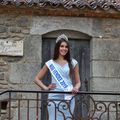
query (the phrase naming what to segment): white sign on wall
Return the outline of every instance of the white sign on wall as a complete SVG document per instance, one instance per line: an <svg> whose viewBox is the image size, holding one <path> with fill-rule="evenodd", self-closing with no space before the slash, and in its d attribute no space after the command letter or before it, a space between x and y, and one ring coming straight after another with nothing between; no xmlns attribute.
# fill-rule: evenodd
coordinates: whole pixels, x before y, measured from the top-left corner
<svg viewBox="0 0 120 120"><path fill-rule="evenodd" d="M14 41L4 40L0 40L0 55L14 56L23 56L23 41Z"/></svg>

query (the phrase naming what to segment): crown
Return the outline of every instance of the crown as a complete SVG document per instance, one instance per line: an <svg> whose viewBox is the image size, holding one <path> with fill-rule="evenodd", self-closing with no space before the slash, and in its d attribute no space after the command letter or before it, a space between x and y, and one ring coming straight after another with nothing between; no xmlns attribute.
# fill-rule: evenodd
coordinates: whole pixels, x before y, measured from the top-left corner
<svg viewBox="0 0 120 120"><path fill-rule="evenodd" d="M65 39L63 40L68 41L68 37L64 34L61 34L61 35L57 37L56 42L56 43L62 39Z"/></svg>

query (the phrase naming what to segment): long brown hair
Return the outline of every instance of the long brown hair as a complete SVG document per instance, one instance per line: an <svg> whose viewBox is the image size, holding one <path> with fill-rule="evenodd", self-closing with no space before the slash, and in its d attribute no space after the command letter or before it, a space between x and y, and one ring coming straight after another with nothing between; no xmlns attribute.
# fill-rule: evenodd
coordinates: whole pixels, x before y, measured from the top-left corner
<svg viewBox="0 0 120 120"><path fill-rule="evenodd" d="M71 61L70 51L70 47L69 42L62 38L63 39L61 39L55 44L54 53L53 60L56 60L59 56L59 49L62 42L65 42L67 44L68 50L67 54L64 56L64 59L68 61L69 66L70 70L70 75L72 73L73 69Z"/></svg>

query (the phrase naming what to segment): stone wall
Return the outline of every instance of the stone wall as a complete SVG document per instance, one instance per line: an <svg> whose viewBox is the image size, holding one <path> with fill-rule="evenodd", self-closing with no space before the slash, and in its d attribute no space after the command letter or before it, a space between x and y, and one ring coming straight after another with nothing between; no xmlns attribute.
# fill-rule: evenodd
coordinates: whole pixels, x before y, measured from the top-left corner
<svg viewBox="0 0 120 120"><path fill-rule="evenodd" d="M24 41L23 54L23 56L15 56L9 55L11 56L5 55L0 55L0 92L7 90L40 90L33 82L35 76L38 72L40 68L41 64L41 37L36 35L31 35L30 32L31 20L29 16L24 16L17 14L12 15L8 14L1 14L0 17L0 40L14 41ZM12 109L12 116L10 116L14 119L17 119L18 113L17 115L17 110L18 110L16 106L19 103L13 102L11 104L13 108ZM3 120L7 120L9 112L3 110L1 111L0 109L1 114L2 112L2 117L0 114L0 119ZM12 97L24 97L24 99L30 97L26 94L25 96L20 94L15 94L13 93ZM5 94L0 96L0 100L6 101L7 99L8 101L8 94ZM35 112L36 103L31 103L31 106L30 106ZM26 103L22 103L22 104L21 108L21 109L26 109L26 107L24 107L22 108L22 106L26 105ZM33 94L29 94L31 98L34 98L36 96ZM35 113L33 111L31 114L32 118ZM24 115L22 119L26 119ZM10 104L6 105L9 106L9 105ZM1 105L2 101L0 104Z"/></svg>
<svg viewBox="0 0 120 120"><path fill-rule="evenodd" d="M29 32L30 20L25 16L18 16L18 14L16 18L16 15L10 15L4 14L6 15L0 15L1 19L0 20L0 39L3 40L9 40L7 41L11 40L18 41L24 40L29 36ZM2 91L6 89L13 89L15 88L11 86L12 82L11 83L9 79L10 73L9 74L10 70L10 65L13 63L17 63L21 61L22 61L23 57L19 57L15 56L17 57L5 56L0 56L0 60L1 62L0 67L1 65L0 69L1 67L0 75L4 78L0 78L3 80L0 80L0 91ZM13 76L15 75L13 74L12 74ZM4 86L3 84L4 82Z"/></svg>

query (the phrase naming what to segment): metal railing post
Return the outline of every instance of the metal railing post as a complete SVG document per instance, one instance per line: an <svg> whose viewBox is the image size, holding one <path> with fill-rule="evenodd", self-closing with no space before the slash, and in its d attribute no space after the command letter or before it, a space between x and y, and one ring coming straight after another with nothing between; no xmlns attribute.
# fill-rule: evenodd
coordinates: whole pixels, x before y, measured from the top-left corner
<svg viewBox="0 0 120 120"><path fill-rule="evenodd" d="M38 113L39 115L39 93L37 91L36 95L37 93L36 100L36 120L40 119L39 118Z"/></svg>
<svg viewBox="0 0 120 120"><path fill-rule="evenodd" d="M29 100L27 100L27 120L29 120Z"/></svg>
<svg viewBox="0 0 120 120"><path fill-rule="evenodd" d="M11 118L11 91L9 91L9 118L8 119L10 120Z"/></svg>

